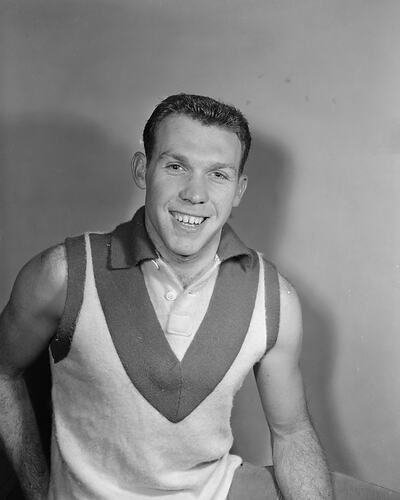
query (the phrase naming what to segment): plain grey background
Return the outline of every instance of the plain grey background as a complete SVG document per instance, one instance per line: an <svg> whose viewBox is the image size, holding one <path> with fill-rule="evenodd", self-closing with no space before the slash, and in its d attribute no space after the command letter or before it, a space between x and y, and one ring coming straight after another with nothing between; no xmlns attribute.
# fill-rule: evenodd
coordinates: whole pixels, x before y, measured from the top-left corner
<svg viewBox="0 0 400 500"><path fill-rule="evenodd" d="M0 3L0 124L1 128L0 173L0 307L6 304L16 272L32 255L70 235L87 230L107 230L129 217L144 201L131 180L129 166L132 153L140 147L141 128L153 108L164 96L181 91L211 95L237 105L247 115L255 138L248 165L249 187L241 208L234 213L231 223L247 244L264 252L296 286L303 304L305 331L302 363L313 420L326 449L331 468L400 491L400 362L399 204L400 172L400 65L399 2L386 0L279 1L271 0L152 0L144 1L13 0ZM267 433L252 380L248 379L237 401L233 418L239 452L248 460L263 464L270 459Z"/></svg>

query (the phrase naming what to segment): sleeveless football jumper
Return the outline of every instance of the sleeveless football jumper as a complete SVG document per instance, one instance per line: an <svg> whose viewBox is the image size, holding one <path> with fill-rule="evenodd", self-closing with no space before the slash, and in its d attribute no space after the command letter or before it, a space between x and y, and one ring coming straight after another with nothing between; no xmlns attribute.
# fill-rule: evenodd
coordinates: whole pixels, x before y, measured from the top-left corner
<svg viewBox="0 0 400 500"><path fill-rule="evenodd" d="M279 293L278 276L274 266L243 244L228 225L224 226L217 254L221 262L210 302L201 324L181 361L177 359L164 335L151 302L140 267L142 260L158 258L144 226L144 211L142 207L130 222L120 225L111 234L88 234L66 240L68 268L68 283L66 305L57 333L51 344L53 423L49 500L132 500L141 499L202 500L223 500L227 497L234 473L243 460L229 452L233 442L230 421L233 398L249 371L276 342L279 324Z"/></svg>

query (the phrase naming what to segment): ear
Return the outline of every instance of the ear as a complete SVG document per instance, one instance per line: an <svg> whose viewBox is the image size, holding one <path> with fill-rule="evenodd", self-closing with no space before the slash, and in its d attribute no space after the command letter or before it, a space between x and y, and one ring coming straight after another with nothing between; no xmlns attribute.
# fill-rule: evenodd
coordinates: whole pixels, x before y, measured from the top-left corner
<svg viewBox="0 0 400 500"><path fill-rule="evenodd" d="M239 178L233 203L233 207L235 207L239 206L239 205L247 187L248 179L246 175L241 175Z"/></svg>
<svg viewBox="0 0 400 500"><path fill-rule="evenodd" d="M136 152L132 158L131 163L131 169L133 178L136 185L141 189L146 189L146 164L147 164L145 155L141 152Z"/></svg>

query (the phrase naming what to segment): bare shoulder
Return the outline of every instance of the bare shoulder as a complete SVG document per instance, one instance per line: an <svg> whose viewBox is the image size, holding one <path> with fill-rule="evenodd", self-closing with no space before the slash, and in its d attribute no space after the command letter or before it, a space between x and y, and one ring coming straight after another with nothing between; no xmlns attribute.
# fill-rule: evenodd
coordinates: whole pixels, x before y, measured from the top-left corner
<svg viewBox="0 0 400 500"><path fill-rule="evenodd" d="M28 263L23 266L16 279L12 292L9 304L12 307L21 308L21 312L30 310L32 314L38 314L47 312L51 315L57 315L57 313L62 313L63 303L61 310L58 303L65 298L68 274L65 248L63 244L60 244L45 250L31 259Z"/></svg>
<svg viewBox="0 0 400 500"><path fill-rule="evenodd" d="M256 380L263 408L271 429L275 437L292 433L304 419L306 413L301 372L299 368L299 361L302 339L302 318L299 298L293 285L283 276L279 274L280 296L280 321L277 341L261 360L256 371Z"/></svg>
<svg viewBox="0 0 400 500"><path fill-rule="evenodd" d="M280 296L281 307L279 332L276 347L278 348L287 350L296 356L300 353L302 338L302 316L300 300L296 290L289 280L280 274L279 273Z"/></svg>
<svg viewBox="0 0 400 500"><path fill-rule="evenodd" d="M0 369L9 373L18 373L26 368L48 345L57 328L64 309L67 287L67 263L64 245L58 245L40 253L23 266L17 277L8 303L0 316Z"/></svg>
<svg viewBox="0 0 400 500"><path fill-rule="evenodd" d="M291 313L301 314L301 309L299 297L295 288L289 280L285 277L279 273L278 277L279 277L280 294L281 302L281 307L284 313L290 312Z"/></svg>

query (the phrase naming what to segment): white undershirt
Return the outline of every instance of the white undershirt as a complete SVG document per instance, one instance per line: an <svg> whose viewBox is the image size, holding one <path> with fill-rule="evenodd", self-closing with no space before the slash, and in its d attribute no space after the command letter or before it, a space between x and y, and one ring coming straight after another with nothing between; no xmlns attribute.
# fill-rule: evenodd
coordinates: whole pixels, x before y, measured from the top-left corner
<svg viewBox="0 0 400 500"><path fill-rule="evenodd" d="M172 267L161 259L143 261L141 267L148 293L162 329L171 348L178 359L182 360L200 325L208 308L218 274L220 259L216 256L211 267L198 277L188 286L184 288Z"/></svg>

